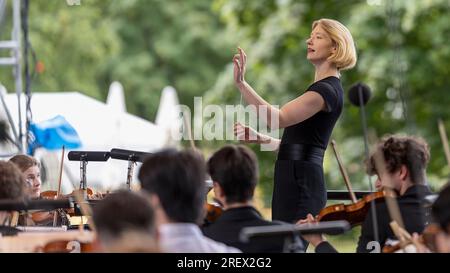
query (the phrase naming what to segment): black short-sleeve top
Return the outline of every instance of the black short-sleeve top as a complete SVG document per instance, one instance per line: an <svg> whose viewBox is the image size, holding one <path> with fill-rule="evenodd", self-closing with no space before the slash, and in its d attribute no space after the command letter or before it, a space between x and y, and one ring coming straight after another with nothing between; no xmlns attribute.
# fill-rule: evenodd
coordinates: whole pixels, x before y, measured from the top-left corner
<svg viewBox="0 0 450 273"><path fill-rule="evenodd" d="M326 106L326 110L323 110L317 113L313 116L301 122L286 128L285 129L282 137L281 144L304 144L316 146L325 149L327 147L331 134L336 123L341 114L343 106L343 89L339 78L333 76L317 81L307 88L306 92L316 92L321 95L325 102Z"/></svg>

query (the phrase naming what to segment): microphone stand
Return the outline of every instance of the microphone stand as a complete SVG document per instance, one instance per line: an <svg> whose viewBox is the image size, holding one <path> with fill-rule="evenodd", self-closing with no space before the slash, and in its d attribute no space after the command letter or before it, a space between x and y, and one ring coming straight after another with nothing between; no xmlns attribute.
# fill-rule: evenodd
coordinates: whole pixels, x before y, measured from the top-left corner
<svg viewBox="0 0 450 273"><path fill-rule="evenodd" d="M358 87L358 95L361 111L360 111L362 123L364 139L365 150L365 154L367 161L369 158L369 150L367 126L363 96L362 84L361 86L361 83ZM371 203L372 220L373 224L374 236L375 241L379 242L379 236L377 220L375 204L375 200L372 200ZM373 191L373 187L371 179L369 175L367 175L369 184L369 188L372 193Z"/></svg>

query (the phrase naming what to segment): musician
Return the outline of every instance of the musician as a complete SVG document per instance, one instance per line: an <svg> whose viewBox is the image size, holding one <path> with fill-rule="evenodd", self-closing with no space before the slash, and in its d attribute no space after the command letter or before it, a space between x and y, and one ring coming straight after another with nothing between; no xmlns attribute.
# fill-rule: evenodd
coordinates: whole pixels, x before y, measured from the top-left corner
<svg viewBox="0 0 450 273"><path fill-rule="evenodd" d="M312 33L306 42L307 48L307 58L315 67L314 83L307 88L305 93L278 109L273 106L260 97L257 92L244 80L247 57L244 51L239 48L239 54L234 56L234 79L237 87L247 103L258 108L267 107L267 115L258 116L272 129L285 128L281 141L270 138L240 124L236 124L235 131L239 139L245 142L255 142L260 143L275 142L279 144L278 158L275 164L274 185L272 204L272 219L293 223L300 219L304 219L308 213L317 214L326 204L326 191L323 170L323 157L329 141L330 136L343 108L343 89L340 78L341 71L354 67L357 59L355 47L351 33L344 25L337 21L329 19L321 19L312 23ZM278 127L269 122L273 117L279 121Z"/></svg>
<svg viewBox="0 0 450 273"><path fill-rule="evenodd" d="M40 173L40 163L34 158L30 156L21 154L12 157L9 161L17 165L22 172L25 177L28 187L28 194L31 199L36 199L40 198L41 188L42 183Z"/></svg>
<svg viewBox="0 0 450 273"><path fill-rule="evenodd" d="M137 193L127 190L121 190L109 195L95 206L93 208L93 221L96 228L97 240L101 252L159 252L156 239L156 230L154 212L147 197L141 193Z"/></svg>
<svg viewBox="0 0 450 273"><path fill-rule="evenodd" d="M139 178L142 189L150 194L150 200L155 211L156 221L159 237L159 243L163 252L182 253L205 253L228 252L240 252L239 250L214 241L204 236L201 231L198 225L202 222L206 191L206 187L205 183L206 173L205 163L202 157L198 153L189 150L185 151L177 151L172 149L168 149L153 154L144 161L139 172Z"/></svg>
<svg viewBox="0 0 450 273"><path fill-rule="evenodd" d="M207 166L208 171L213 181L213 189L217 200L223 205L224 211L220 217L213 223L203 229L203 233L208 237L212 239L240 249L245 253L252 253L283 252L283 241L278 238L261 240L248 243L240 243L239 236L242 228L254 226L263 226L278 225L282 223L278 222L271 222L264 220L260 213L253 207L253 196L258 180L258 165L256 156L253 151L243 146L228 145L215 152L209 160Z"/></svg>
<svg viewBox="0 0 450 273"><path fill-rule="evenodd" d="M434 220L439 224L442 231L436 236L436 240L435 245L436 243L437 252L444 253L450 253L450 182L440 191L438 198L434 203L432 207L432 215Z"/></svg>
<svg viewBox="0 0 450 273"><path fill-rule="evenodd" d="M428 144L421 138L410 136L391 135L384 138L378 143L374 151L367 162L367 168L370 175L377 175L378 179L376 183L380 183L385 187L392 187L396 192L398 196L397 201L406 230L410 233L416 232L421 233L429 221L427 212L424 208L425 201L424 198L431 193L426 180L426 167L429 161L430 156ZM387 239L396 239L390 226L391 218L387 206L385 202L376 203L376 215L378 234L380 249L382 249ZM362 225L361 232L357 248L357 252L369 252L373 250L371 247L375 241L372 213L370 209ZM337 252L325 239L322 235L308 235L303 237L315 246L317 253L332 252ZM316 221L310 213L307 219L299 221L298 224L308 223L312 223ZM376 162L377 158L383 160L382 164ZM380 166L384 165L384 169Z"/></svg>
<svg viewBox="0 0 450 273"><path fill-rule="evenodd" d="M11 158L9 161L15 164L21 170L26 182L27 188L27 194L30 199L41 199L41 189L42 181L41 183L40 163L33 157L24 154L20 154ZM35 213L34 220L31 213L22 214L19 220L19 225L26 226L53 226L54 213L58 214L56 223L59 227L63 224L67 224L67 219L62 211L53 211L55 212L40 213L38 217Z"/></svg>
<svg viewBox="0 0 450 273"><path fill-rule="evenodd" d="M434 237L430 243L434 244L436 252L441 253L450 253L450 183L448 183L440 192L438 197L432 206L432 210L431 210L433 219L439 226L439 228L433 232ZM419 240L419 236L416 232L413 236L414 245L418 248L416 252L424 253L431 252L430 249Z"/></svg>
<svg viewBox="0 0 450 273"><path fill-rule="evenodd" d="M26 188L24 179L21 172L16 165L10 162L0 161L0 200L14 200L21 201L25 196L25 192ZM12 222L12 212L0 211L0 231L3 236L9 236L16 235L19 230L10 226L16 224Z"/></svg>

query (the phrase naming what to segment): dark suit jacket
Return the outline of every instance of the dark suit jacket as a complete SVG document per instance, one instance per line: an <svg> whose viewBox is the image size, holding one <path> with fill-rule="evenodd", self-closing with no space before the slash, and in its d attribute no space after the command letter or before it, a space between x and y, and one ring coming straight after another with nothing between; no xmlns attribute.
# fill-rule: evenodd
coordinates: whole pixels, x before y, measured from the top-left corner
<svg viewBox="0 0 450 273"><path fill-rule="evenodd" d="M224 243L227 245L235 247L241 250L245 253L279 253L283 252L284 240L281 238L260 238L252 240L248 243L242 243L239 239L240 230L245 227L279 225L284 223L282 222L272 222L264 220L258 211L252 207L248 206L248 207L235 208L224 211L220 217L212 224L202 229L204 235L216 241Z"/></svg>
<svg viewBox="0 0 450 273"><path fill-rule="evenodd" d="M427 186L419 185L414 185L407 189L407 191L401 196L397 198L399 208L405 226L405 230L412 234L413 232L422 233L425 227L429 222L429 211L424 208L424 197L432 193ZM387 239L396 239L396 238L390 226L391 218L387 206L385 202L376 203L376 215L379 239L381 249L383 248ZM375 234L373 226L372 213L370 209L363 223L357 249L357 253L370 252L374 249L368 248L368 244L372 241L375 241ZM337 252L332 245L327 242L323 242L316 247L316 253L330 253Z"/></svg>

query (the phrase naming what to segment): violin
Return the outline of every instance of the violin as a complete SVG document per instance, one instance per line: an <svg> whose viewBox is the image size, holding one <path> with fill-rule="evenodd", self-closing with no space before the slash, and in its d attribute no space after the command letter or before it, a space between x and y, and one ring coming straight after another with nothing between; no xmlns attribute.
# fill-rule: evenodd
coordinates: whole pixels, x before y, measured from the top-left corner
<svg viewBox="0 0 450 273"><path fill-rule="evenodd" d="M216 203L205 203L204 207L206 212L203 225L206 226L211 224L215 222L222 214L224 210L220 204Z"/></svg>
<svg viewBox="0 0 450 273"><path fill-rule="evenodd" d="M70 221L67 216L71 217L76 216L74 207L67 209L60 209L52 211L39 211L33 212L29 214L29 218L26 222L27 227L31 225L45 226L49 225L54 222L57 226L64 225L68 225ZM75 193L75 191L69 194L65 195L59 195L58 197L57 191L46 191L41 193L41 199L53 200L58 199L63 199L72 197ZM94 196L98 198L98 195L94 195L93 190L89 188L87 190L88 199L95 199L93 198L89 198Z"/></svg>
<svg viewBox="0 0 450 273"><path fill-rule="evenodd" d="M59 225L64 225L69 221L64 219L68 219L66 217L66 213L65 211L61 209L62 210L48 211L40 211L31 213L30 215L32 222L27 224L29 225L46 226L52 224L56 213L56 217L59 218L58 223L59 221Z"/></svg>
<svg viewBox="0 0 450 273"><path fill-rule="evenodd" d="M58 192L56 191L46 191L41 193L41 198L46 199L55 200L53 199L62 198L60 199L68 198L74 196L75 192L75 191L79 191L77 190L75 190L71 193L66 195L58 195ZM87 188L87 190L86 190L88 198L94 196L94 192L91 188Z"/></svg>
<svg viewBox="0 0 450 273"><path fill-rule="evenodd" d="M329 206L321 210L317 218L318 221L330 221L345 220L349 222L352 227L359 225L363 223L370 208L372 202L378 203L383 201L384 203L385 197L390 197L394 198L396 196L390 191L381 190L377 192L365 195L362 199L354 203L346 205L341 203Z"/></svg>
<svg viewBox="0 0 450 273"><path fill-rule="evenodd" d="M337 160L340 170L347 188L349 192L352 203L347 205L341 203L329 206L321 210L317 218L318 221L330 221L345 220L349 222L352 227L359 225L363 223L369 210L370 206L372 202L378 203L383 201L384 203L385 197L395 197L395 195L392 191L388 190L383 190L373 193L368 194L358 201L357 200L354 193L347 173L343 165L340 157L337 151L336 147L336 143L333 139L331 142L335 156Z"/></svg>
<svg viewBox="0 0 450 273"><path fill-rule="evenodd" d="M53 241L46 244L42 247L36 248L36 252L45 253L89 253L98 252L99 248L96 242L85 242L74 240L60 240L58 241Z"/></svg>
<svg viewBox="0 0 450 273"><path fill-rule="evenodd" d="M75 231L67 230L69 231L45 232L20 232L15 236L0 237L0 252L5 253L32 253L50 251L55 251L59 245L60 252L69 252L66 247L70 247L73 252L80 251L80 252L89 250L89 246L91 246L93 251L96 247L95 238L95 233L90 231L84 231L73 230ZM60 242L67 242L65 245Z"/></svg>
<svg viewBox="0 0 450 273"><path fill-rule="evenodd" d="M442 230L438 224L432 223L425 228L423 232L419 237L419 243L423 244L424 245L432 252L437 252L436 241L436 237ZM386 244L383 248L382 251L384 253L394 253L399 252L409 246L414 246L414 245L410 238L406 243L399 242L391 245ZM412 250L415 251L415 249Z"/></svg>

